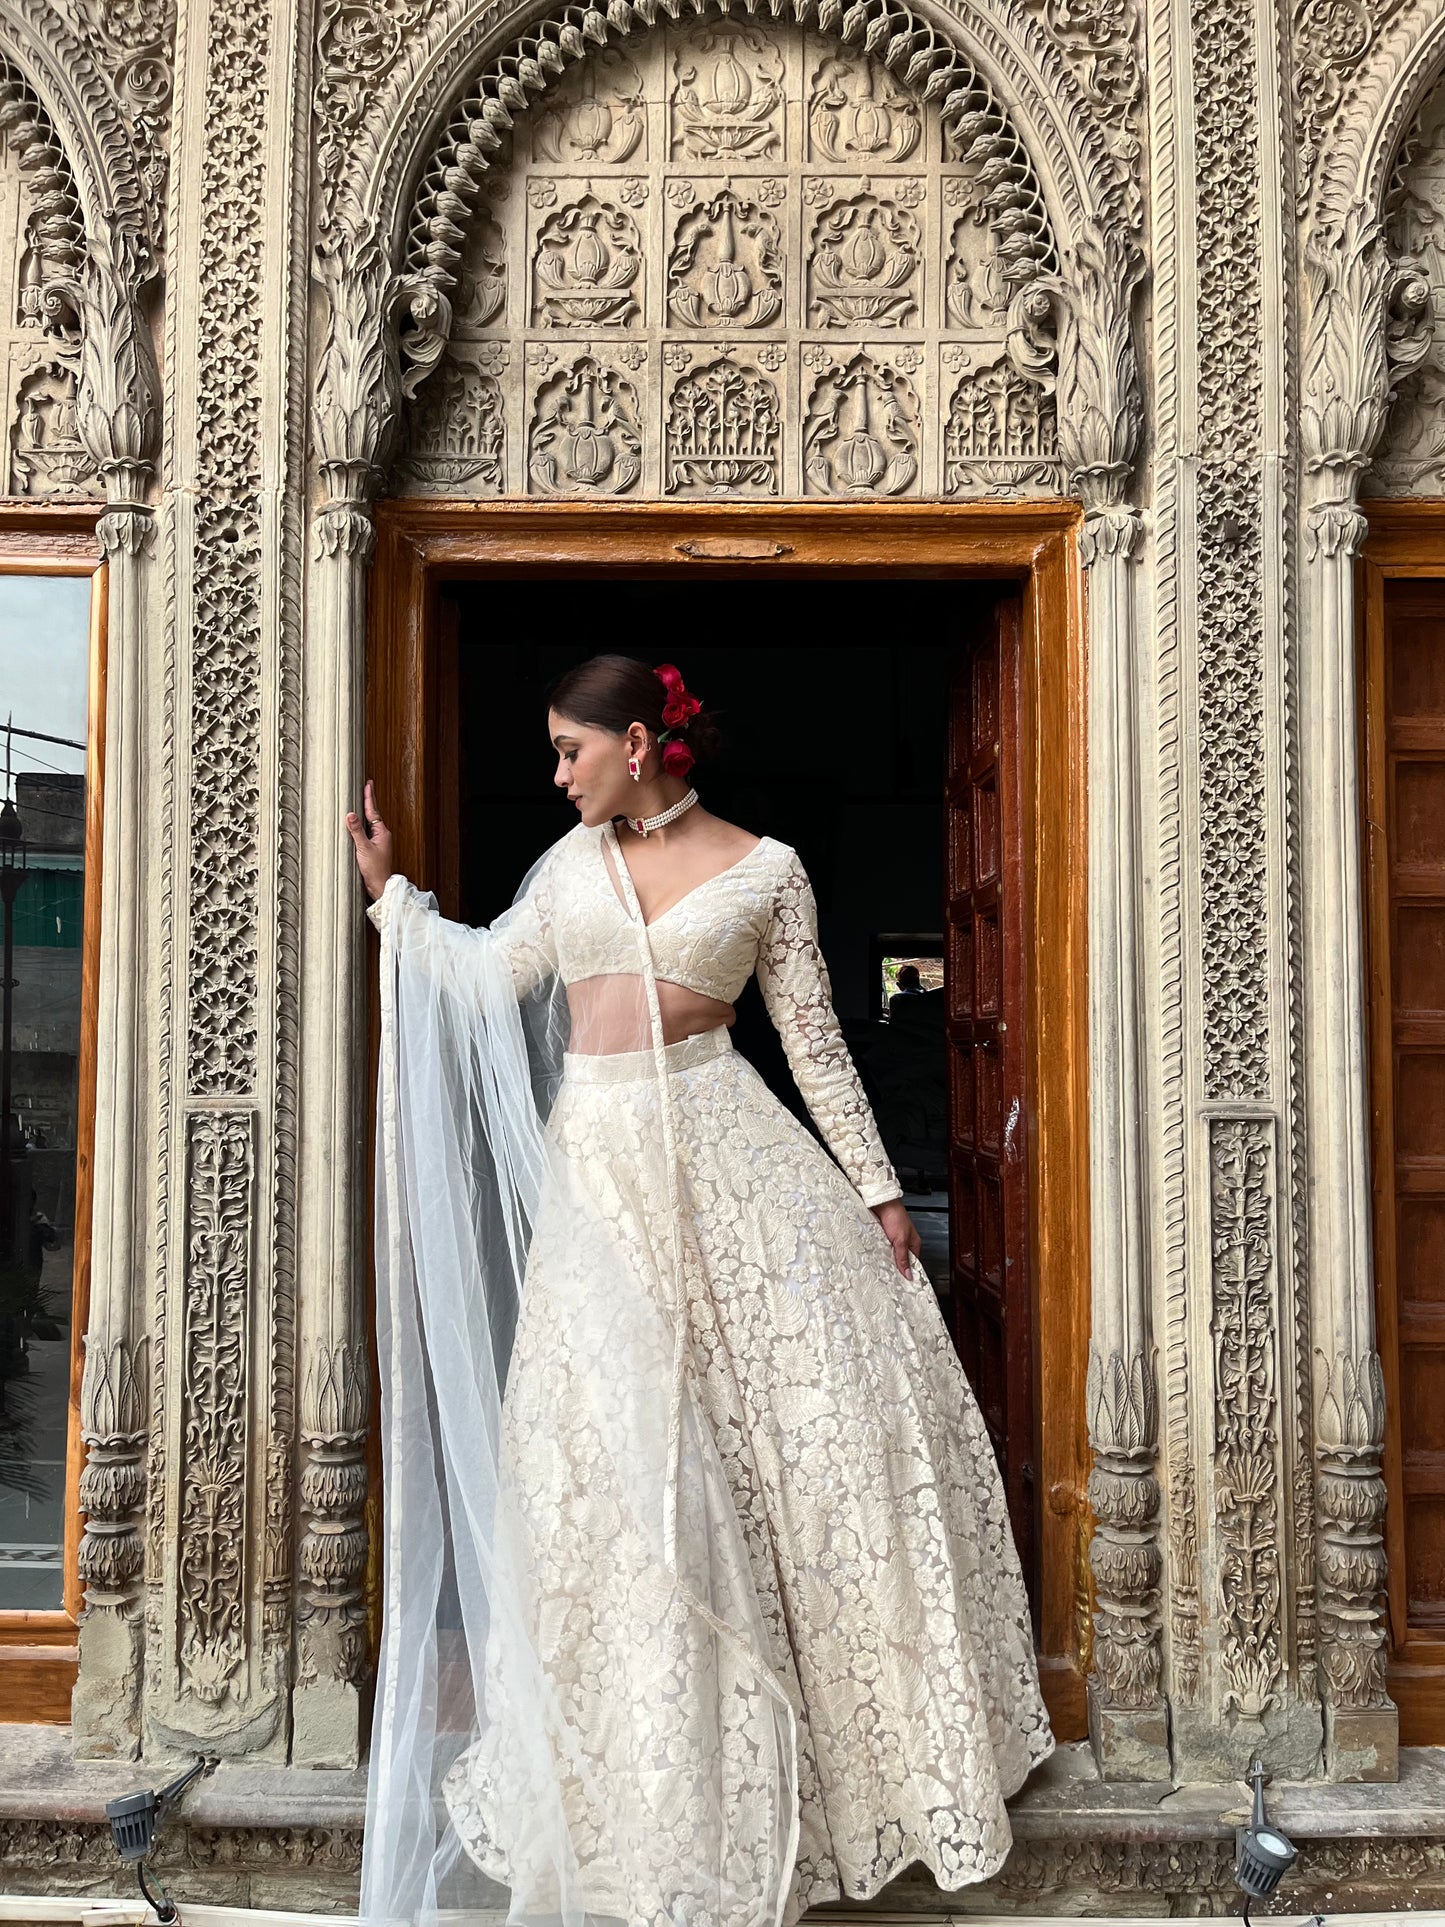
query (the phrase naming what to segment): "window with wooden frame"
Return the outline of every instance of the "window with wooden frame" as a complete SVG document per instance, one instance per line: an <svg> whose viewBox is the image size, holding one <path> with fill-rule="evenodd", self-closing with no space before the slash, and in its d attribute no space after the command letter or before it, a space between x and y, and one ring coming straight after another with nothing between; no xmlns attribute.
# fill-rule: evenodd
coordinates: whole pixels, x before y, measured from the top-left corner
<svg viewBox="0 0 1445 1927"><path fill-rule="evenodd" d="M38 506L0 510L0 920L0 1227L0 1721L68 1721L77 1665L80 1438L79 1400L89 1281L95 1092L105 611L105 568L97 561L93 508Z"/></svg>

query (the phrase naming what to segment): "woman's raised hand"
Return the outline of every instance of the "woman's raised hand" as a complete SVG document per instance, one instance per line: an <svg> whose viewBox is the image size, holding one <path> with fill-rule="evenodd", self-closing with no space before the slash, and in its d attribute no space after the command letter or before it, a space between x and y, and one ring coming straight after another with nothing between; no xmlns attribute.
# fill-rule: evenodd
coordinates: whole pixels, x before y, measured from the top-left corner
<svg viewBox="0 0 1445 1927"><path fill-rule="evenodd" d="M344 818L345 827L352 840L357 865L369 895L374 900L380 897L394 867L392 859L393 836L380 817L376 807L374 784L369 778L364 785L363 806L366 824L355 812L347 812Z"/></svg>

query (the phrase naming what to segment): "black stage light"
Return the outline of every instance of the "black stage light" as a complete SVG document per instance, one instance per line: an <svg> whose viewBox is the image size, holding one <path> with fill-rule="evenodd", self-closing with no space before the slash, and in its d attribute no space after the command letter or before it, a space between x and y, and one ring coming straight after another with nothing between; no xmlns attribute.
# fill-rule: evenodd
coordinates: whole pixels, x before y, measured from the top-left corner
<svg viewBox="0 0 1445 1927"><path fill-rule="evenodd" d="M142 1894L160 1922L167 1925L178 1920L178 1911L157 1878L155 1893L147 1882L145 1863L153 1845L158 1826L168 1806L213 1762L200 1758L184 1773L158 1791L145 1790L113 1800L106 1805L105 1812L111 1826L114 1845L123 1862L135 1865Z"/></svg>
<svg viewBox="0 0 1445 1927"><path fill-rule="evenodd" d="M1297 1850L1282 1832L1267 1821L1262 1791L1267 1777L1262 1761L1256 1757L1247 1777L1253 1788L1253 1810L1249 1827L1236 1829L1236 1882L1246 1896L1241 1916L1248 1924L1252 1902L1272 1894L1297 1856Z"/></svg>

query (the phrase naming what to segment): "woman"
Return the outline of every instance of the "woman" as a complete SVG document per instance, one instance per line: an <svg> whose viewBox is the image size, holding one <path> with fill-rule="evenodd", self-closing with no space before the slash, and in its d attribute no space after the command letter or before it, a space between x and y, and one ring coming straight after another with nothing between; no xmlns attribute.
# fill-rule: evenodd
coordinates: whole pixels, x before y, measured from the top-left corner
<svg viewBox="0 0 1445 1927"><path fill-rule="evenodd" d="M807 1906L870 1895L917 1860L948 1890L994 1873L1011 1845L1004 1800L1053 1746L1039 1691L1024 1590L991 1447L917 1255L919 1244L832 1009L809 881L793 849L710 816L686 779L717 733L675 668L601 655L561 679L547 713L556 777L580 819L536 864L513 907L485 931L450 924L397 873L372 789L347 824L383 943L377 1242L388 1582L363 1880L366 1915L413 1920L482 1903L464 1879L475 1867L511 1889L511 1920L688 1927L786 1927ZM753 971L830 1157L731 1048L732 1003Z"/></svg>

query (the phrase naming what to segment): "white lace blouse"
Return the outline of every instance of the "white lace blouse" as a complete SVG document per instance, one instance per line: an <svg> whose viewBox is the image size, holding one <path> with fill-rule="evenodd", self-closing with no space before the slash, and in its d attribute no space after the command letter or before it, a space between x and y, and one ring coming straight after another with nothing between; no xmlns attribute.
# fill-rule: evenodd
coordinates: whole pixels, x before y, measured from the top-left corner
<svg viewBox="0 0 1445 1927"><path fill-rule="evenodd" d="M731 1005L754 971L800 1092L824 1141L863 1200L870 1208L902 1194L833 1008L829 975L818 942L816 901L803 863L791 846L766 836L734 865L696 886L646 925L656 976ZM602 847L608 830L578 825L550 850L531 891L499 930L519 997L558 975L564 984L637 970L637 934L632 917L608 871ZM398 910L404 892L410 911L435 915L434 902L395 875L368 913L379 929Z"/></svg>

